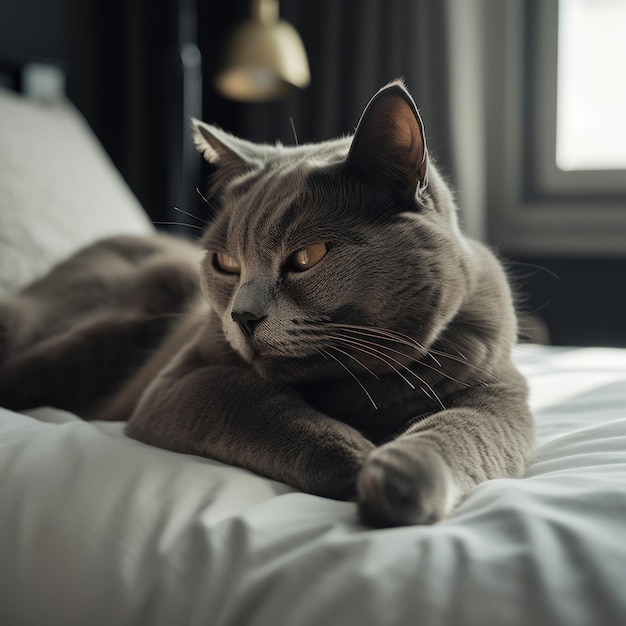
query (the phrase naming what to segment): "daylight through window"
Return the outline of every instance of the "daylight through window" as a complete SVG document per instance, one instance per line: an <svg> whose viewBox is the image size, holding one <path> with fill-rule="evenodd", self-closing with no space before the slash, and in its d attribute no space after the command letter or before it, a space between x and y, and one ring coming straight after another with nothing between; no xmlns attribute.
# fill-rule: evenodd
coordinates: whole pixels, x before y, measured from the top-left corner
<svg viewBox="0 0 626 626"><path fill-rule="evenodd" d="M556 156L557 166L562 170L626 169L626 0L559 0L557 112L557 137Z"/></svg>

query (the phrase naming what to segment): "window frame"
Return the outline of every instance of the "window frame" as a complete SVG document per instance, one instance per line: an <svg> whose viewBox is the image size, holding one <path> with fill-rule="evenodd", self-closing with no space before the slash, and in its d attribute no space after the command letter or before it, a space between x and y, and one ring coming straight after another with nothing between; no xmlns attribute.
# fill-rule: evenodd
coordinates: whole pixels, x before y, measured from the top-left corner
<svg viewBox="0 0 626 626"><path fill-rule="evenodd" d="M485 77L487 128L487 220L489 241L508 253L580 256L626 256L626 170L562 171L556 165L556 136L558 0L486 0Z"/></svg>

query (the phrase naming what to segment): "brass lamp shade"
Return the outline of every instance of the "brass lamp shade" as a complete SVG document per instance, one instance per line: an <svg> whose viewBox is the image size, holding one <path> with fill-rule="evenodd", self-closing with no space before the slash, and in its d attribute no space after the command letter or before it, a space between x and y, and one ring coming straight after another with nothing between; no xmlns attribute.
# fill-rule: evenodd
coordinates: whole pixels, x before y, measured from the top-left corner
<svg viewBox="0 0 626 626"><path fill-rule="evenodd" d="M303 44L297 32L289 23L278 19L278 0L253 0L251 18L241 23L235 28L227 42L221 67L215 78L216 89L223 95L232 99L244 101L264 101L274 99L283 95L293 86L303 88L311 82L307 57Z"/></svg>

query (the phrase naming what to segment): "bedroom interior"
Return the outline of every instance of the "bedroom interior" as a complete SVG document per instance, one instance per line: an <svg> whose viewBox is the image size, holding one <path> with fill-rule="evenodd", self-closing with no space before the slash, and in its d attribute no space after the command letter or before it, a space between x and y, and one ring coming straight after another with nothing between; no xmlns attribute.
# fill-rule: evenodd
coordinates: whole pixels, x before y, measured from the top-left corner
<svg viewBox="0 0 626 626"><path fill-rule="evenodd" d="M0 408L0 620L10 626L93 624L275 625L363 624L450 624L618 624L626 622L626 602L621 583L626 554L621 537L626 519L626 298L622 286L626 272L626 165L563 172L554 165L559 32L567 6L582 0L343 0L281 0L279 15L296 29L306 49L311 80L270 101L239 101L220 94L216 84L229 32L251 15L249 0L215 4L196 0L26 0L0 5L0 297L19 288L81 245L120 230L141 234L159 229L195 239L206 213L204 195L210 170L191 142L189 116L197 117L255 142L306 143L350 133L371 93L398 76L403 76L426 121L430 149L457 192L464 230L492 245L507 265L517 289L524 327L516 360L529 379L538 435L537 457L522 480L495 480L480 486L448 519L434 526L373 530L359 524L353 503L327 500L215 461L158 450L124 437L122 423L86 423L63 411L44 406L19 414Z"/></svg>

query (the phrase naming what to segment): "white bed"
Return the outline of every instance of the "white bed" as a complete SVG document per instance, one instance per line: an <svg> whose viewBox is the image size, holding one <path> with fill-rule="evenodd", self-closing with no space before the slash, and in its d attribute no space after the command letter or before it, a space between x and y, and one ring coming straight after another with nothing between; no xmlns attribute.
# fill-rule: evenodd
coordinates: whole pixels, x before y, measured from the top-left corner
<svg viewBox="0 0 626 626"><path fill-rule="evenodd" d="M539 441L536 459L522 480L497 480L481 485L447 520L434 526L373 530L359 524L354 505L304 494L290 487L215 461L155 449L124 437L122 423L87 423L70 414L45 406L20 415L0 408L0 623L4 626L241 626L520 625L612 626L626 623L626 350L552 348L528 345L519 347L516 358L530 380ZM0 288L7 293L41 272L46 265L94 237L119 230L147 233L151 227L77 112L65 103L41 106L0 91ZM68 166L50 156L61 139L73 149L61 151ZM89 185L73 185L79 167L89 179ZM108 211L116 217L100 221L93 211ZM54 163L53 181L43 180L49 163Z"/></svg>

